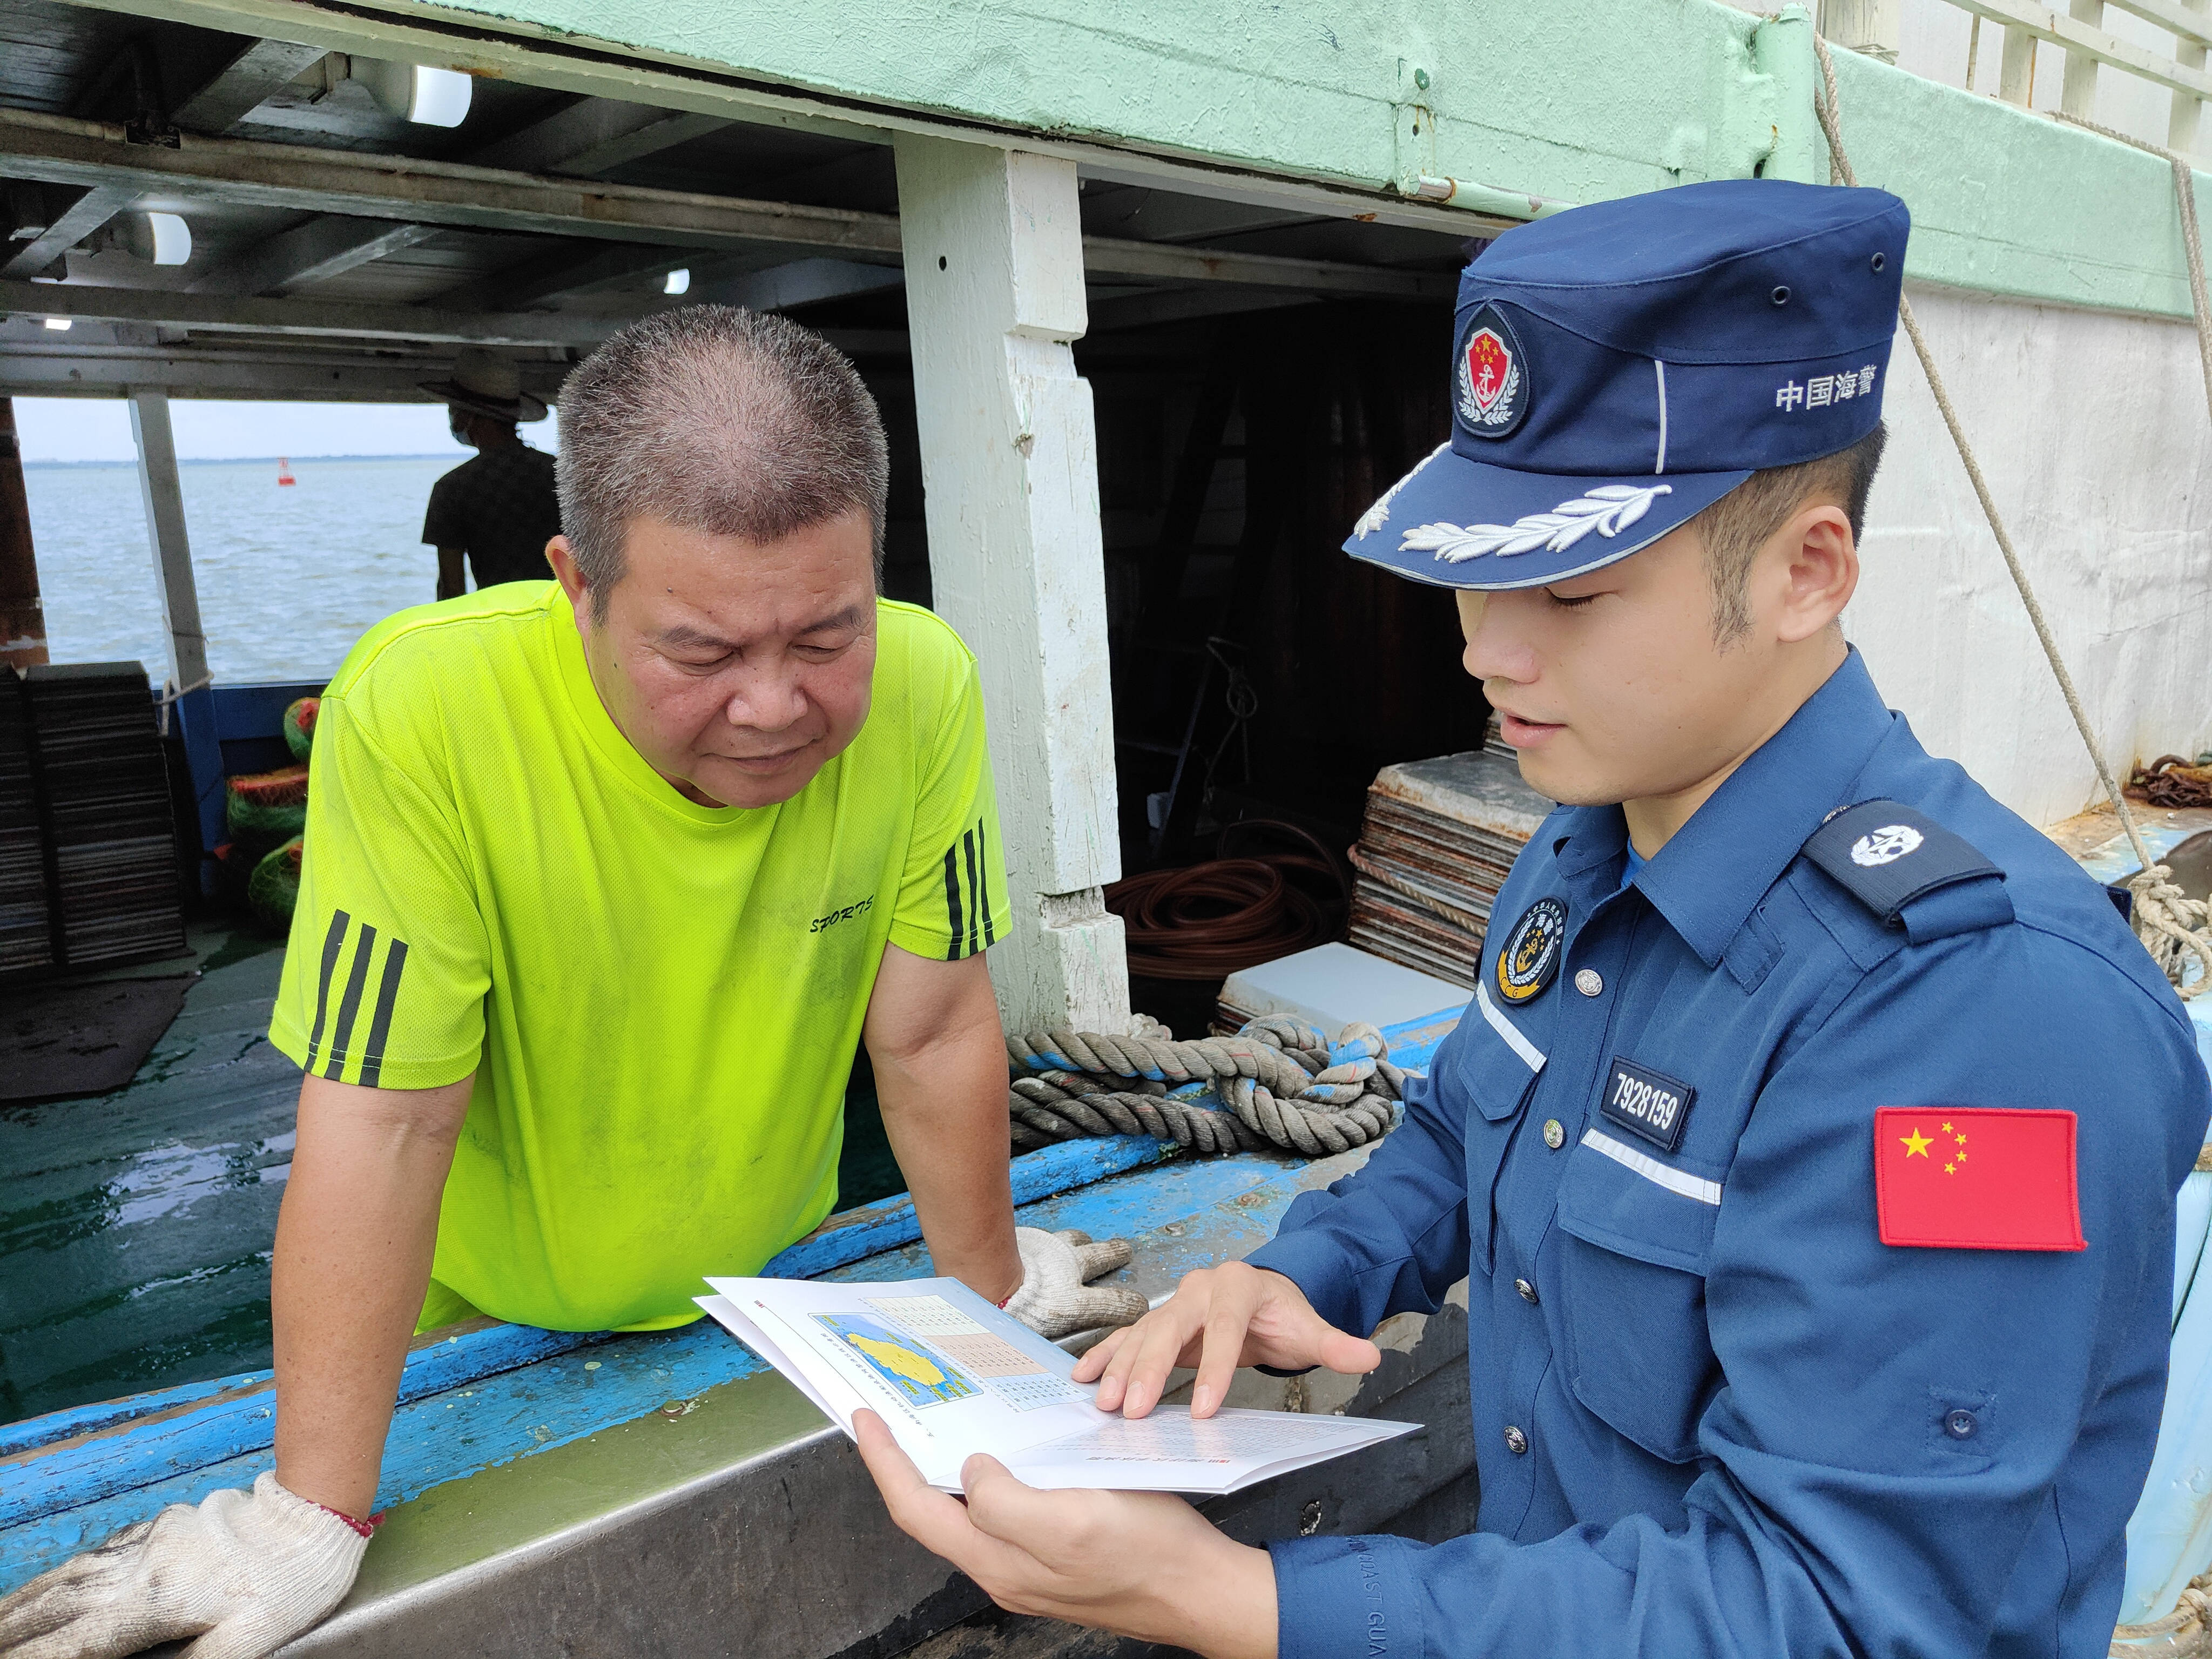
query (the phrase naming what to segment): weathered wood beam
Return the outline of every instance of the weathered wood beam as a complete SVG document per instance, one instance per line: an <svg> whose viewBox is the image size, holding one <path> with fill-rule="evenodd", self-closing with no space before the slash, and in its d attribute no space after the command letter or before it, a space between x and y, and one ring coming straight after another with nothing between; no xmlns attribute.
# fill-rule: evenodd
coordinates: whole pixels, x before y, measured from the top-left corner
<svg viewBox="0 0 2212 1659"><path fill-rule="evenodd" d="M661 274L690 262L693 252L665 247L601 246L584 253L565 241L514 265L470 278L430 297L426 302L440 310L467 313L494 307L507 311L532 307L595 288Z"/></svg>
<svg viewBox="0 0 2212 1659"><path fill-rule="evenodd" d="M467 315L410 307L296 299L267 299L73 284L0 281L0 311L23 315L136 322L218 331L509 345L592 346L627 319L539 313Z"/></svg>
<svg viewBox="0 0 2212 1659"><path fill-rule="evenodd" d="M629 161L730 124L719 118L684 115L611 100L585 99L466 156L468 164L529 173L549 172L592 178ZM441 228L434 225L368 223L339 216L326 216L285 231L249 249L189 285L195 291L260 295L283 293L313 284L427 240Z"/></svg>
<svg viewBox="0 0 2212 1659"><path fill-rule="evenodd" d="M265 39L256 40L236 57L216 76L185 100L171 113L173 123L188 131L214 135L228 130L325 53L324 47Z"/></svg>
<svg viewBox="0 0 2212 1659"><path fill-rule="evenodd" d="M313 212L678 246L712 247L764 242L860 252L898 252L899 222L894 215L556 179L477 167L311 148L185 136L177 149L130 144L121 127L9 109L0 111L0 173L64 184L172 190L191 185L227 200ZM1456 275L1086 236L1082 242L1083 264L1091 273L1176 282L1236 282L1255 286L1407 298L1449 299L1455 290Z"/></svg>
<svg viewBox="0 0 2212 1659"><path fill-rule="evenodd" d="M171 678L179 692L188 692L209 683L209 665L191 562L167 392L155 388L140 388L131 395L131 421L138 458L142 498L171 652Z"/></svg>
<svg viewBox="0 0 2212 1659"><path fill-rule="evenodd" d="M362 221L333 216L313 219L256 244L234 258L212 269L187 285L189 292L249 296L280 294L291 288L325 280L427 240L438 233L438 226Z"/></svg>
<svg viewBox="0 0 2212 1659"><path fill-rule="evenodd" d="M853 296L899 286L904 280L902 268L817 258L799 260L726 279L693 283L686 299L735 305L759 311L772 311Z"/></svg>
<svg viewBox="0 0 2212 1659"><path fill-rule="evenodd" d="M705 247L755 241L891 253L899 247L894 216L551 178L472 166L316 148L183 135L178 149L131 144L120 125L0 108L0 173L60 184L168 190L193 188L227 201L295 210L494 230Z"/></svg>
<svg viewBox="0 0 2212 1659"><path fill-rule="evenodd" d="M35 238L0 266L0 277L27 276L42 271L125 208L142 191L134 185L96 182Z"/></svg>

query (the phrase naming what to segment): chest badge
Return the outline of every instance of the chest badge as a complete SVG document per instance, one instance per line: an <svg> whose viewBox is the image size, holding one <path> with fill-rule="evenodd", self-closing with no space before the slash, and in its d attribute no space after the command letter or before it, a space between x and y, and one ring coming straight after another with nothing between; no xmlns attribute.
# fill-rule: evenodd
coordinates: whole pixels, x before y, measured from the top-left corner
<svg viewBox="0 0 2212 1659"><path fill-rule="evenodd" d="M1676 1152L1696 1091L1692 1085L1625 1058L1616 1057L1608 1074L1599 1110L1604 1119L1668 1152Z"/></svg>
<svg viewBox="0 0 2212 1659"><path fill-rule="evenodd" d="M1553 981L1562 957L1568 911L1564 902L1555 897L1544 897L1531 906L1515 925L1497 960L1494 984L1500 997L1510 1004L1522 1004L1532 1000Z"/></svg>

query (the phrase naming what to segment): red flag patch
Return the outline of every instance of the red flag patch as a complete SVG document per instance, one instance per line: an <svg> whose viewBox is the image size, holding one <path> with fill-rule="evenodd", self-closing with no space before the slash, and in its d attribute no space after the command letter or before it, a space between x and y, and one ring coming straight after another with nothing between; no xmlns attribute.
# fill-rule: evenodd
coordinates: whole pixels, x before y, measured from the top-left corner
<svg viewBox="0 0 2212 1659"><path fill-rule="evenodd" d="M1875 1160L1880 1240L1889 1246L1998 1249L2078 1250L2086 1248L2079 1218L2075 1113L2045 1109L1881 1107L1875 1114Z"/></svg>

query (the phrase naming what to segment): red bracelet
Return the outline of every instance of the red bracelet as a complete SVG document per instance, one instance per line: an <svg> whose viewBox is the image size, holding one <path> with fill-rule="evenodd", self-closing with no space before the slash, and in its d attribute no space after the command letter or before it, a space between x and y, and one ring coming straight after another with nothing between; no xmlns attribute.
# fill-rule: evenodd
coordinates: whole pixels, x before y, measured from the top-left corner
<svg viewBox="0 0 2212 1659"><path fill-rule="evenodd" d="M380 1511L373 1514L365 1520L360 1520L329 1506L318 1504L316 1507L334 1516L363 1539L370 1538L385 1517L385 1512Z"/></svg>

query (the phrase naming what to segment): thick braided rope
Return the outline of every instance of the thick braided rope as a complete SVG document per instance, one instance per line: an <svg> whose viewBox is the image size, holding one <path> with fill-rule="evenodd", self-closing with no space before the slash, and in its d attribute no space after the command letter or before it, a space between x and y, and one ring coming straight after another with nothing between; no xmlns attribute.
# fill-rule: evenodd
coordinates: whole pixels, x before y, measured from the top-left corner
<svg viewBox="0 0 2212 1659"><path fill-rule="evenodd" d="M1009 1102L1015 1142L1024 1146L1078 1136L1143 1133L1202 1152L1224 1152L1271 1146L1322 1157L1378 1139L1395 1123L1404 1074L1387 1060L1387 1044L1375 1027L1354 1024L1339 1035L1336 1061L1322 1033L1298 1021L1278 1017L1252 1021L1234 1037L1178 1042L1153 1021L1128 1036L1054 1030L1008 1035L1007 1047L1015 1073ZM1211 1085L1227 1110L1168 1097L1168 1090L1194 1083Z"/></svg>
<svg viewBox="0 0 2212 1659"><path fill-rule="evenodd" d="M1899 316L2075 723L2141 867L2126 883L2133 896L2134 931L2171 981L2179 988L2186 955L2195 955L2205 970L2194 985L2179 990L2186 1000L2212 987L2212 929L2205 927L2205 907L2183 898L2167 867L2155 862L2091 726L2087 715L1910 304L1900 293ZM1815 100L1815 112L1830 148L1832 181L1856 186L1856 179L1840 137L1838 94L1828 43L1816 32L1813 40L1822 72L1824 96ZM2200 255L2190 235L2192 293L2198 307L2201 349L2212 368L2212 344L2205 342ZM2194 227L2194 204L2183 190L2185 224ZM2208 382L2208 407L2212 407L2212 382Z"/></svg>

